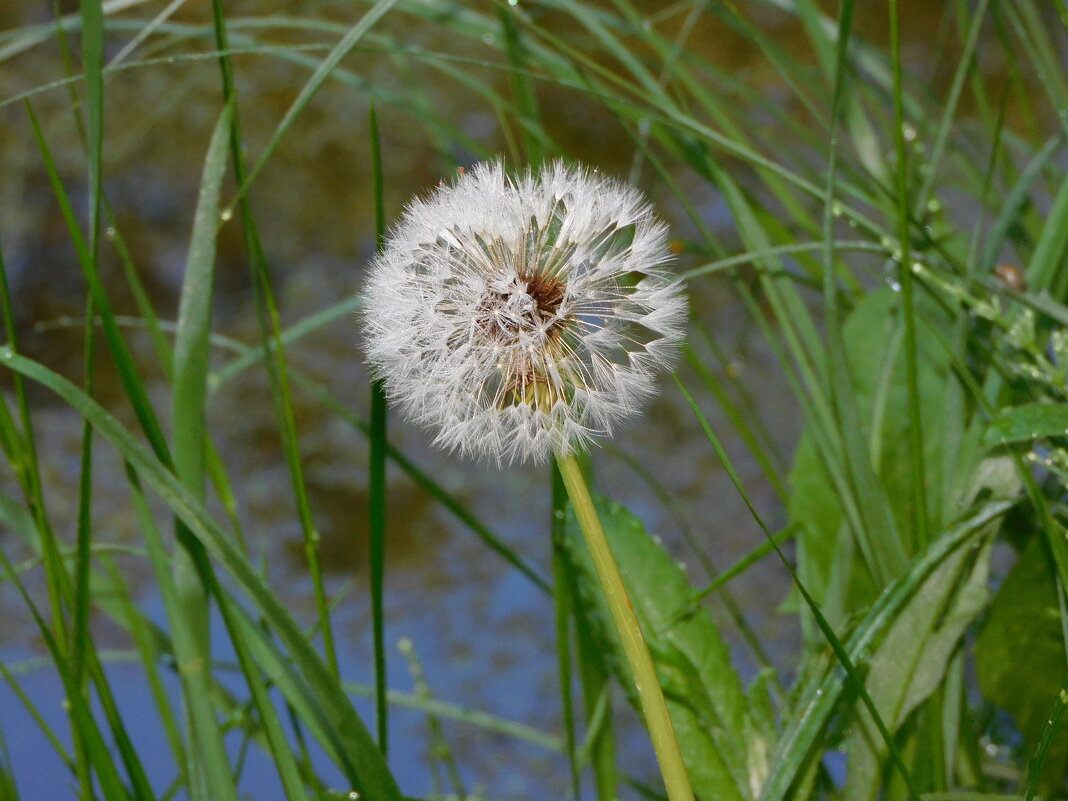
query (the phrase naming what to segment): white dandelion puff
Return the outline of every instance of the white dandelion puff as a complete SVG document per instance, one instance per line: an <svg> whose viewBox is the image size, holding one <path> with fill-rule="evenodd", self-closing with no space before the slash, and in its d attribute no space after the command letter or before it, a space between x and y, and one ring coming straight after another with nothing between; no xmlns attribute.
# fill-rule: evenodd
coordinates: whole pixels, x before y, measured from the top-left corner
<svg viewBox="0 0 1068 801"><path fill-rule="evenodd" d="M590 172L556 163L542 173L508 177L499 163L481 164L424 198L412 200L372 266L365 286L363 320L366 357L390 398L407 418L436 432L436 444L469 456L494 458L498 463L531 460L538 462L581 449L639 411L655 391L654 376L672 365L684 332L687 308L681 285L663 267L669 259L666 229L637 190Z"/></svg>

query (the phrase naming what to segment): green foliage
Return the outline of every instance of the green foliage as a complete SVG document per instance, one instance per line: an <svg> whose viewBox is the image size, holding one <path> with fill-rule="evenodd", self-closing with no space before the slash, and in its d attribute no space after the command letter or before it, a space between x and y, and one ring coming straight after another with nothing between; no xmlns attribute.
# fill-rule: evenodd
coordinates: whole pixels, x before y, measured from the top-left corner
<svg viewBox="0 0 1068 801"><path fill-rule="evenodd" d="M368 0L361 4L295 2L270 15L255 5L80 1L77 11L0 30L0 129L9 194L0 210L0 246L19 241L23 205L50 248L1 266L0 415L0 588L41 645L33 662L0 665L0 676L53 751L74 798L240 799L247 765L269 766L278 798L400 800L411 768L386 759L387 705L420 710L433 737L426 772L445 766L434 798L476 776L441 724L447 719L548 755L563 798L657 796L623 759L633 686L590 564L558 486L543 538L518 553L449 474L436 476L392 438L380 392L346 395L293 353L359 308L359 297L332 299L295 320L285 282L303 261L330 252L323 231L378 240L401 202L472 159L503 154L508 166L581 159L650 190L672 227L680 274L690 287L695 330L664 413L681 443L655 433L640 440L711 482L720 464L767 538L722 572L711 558L736 520L689 520L688 499L623 443L620 448L679 524L649 529L621 504L597 503L651 650L699 801L1065 798L1068 769L1068 387L1068 88L1063 10L1035 0L887 4L794 2L644 4L632 2ZM552 733L430 697L426 688L450 665L422 665L415 696L387 687L391 547L384 523L407 510L392 504L390 463L532 593L555 640L560 697L542 705L563 719ZM321 406L333 426L369 437L373 665L345 665L335 646L336 607L353 601L326 579L303 408ZM255 489L234 478L209 409L216 401L268 406L293 520L315 609L293 609L276 575L247 552ZM147 263L167 260L115 204L130 176L196 184L181 284L153 281ZM77 357L58 364L34 348L39 308L25 298L25 276L47 268L86 310ZM801 633L799 654L776 648L730 591L769 556L791 568L763 592ZM71 498L46 490L55 467L45 427L58 403L80 423ZM124 639L126 667L144 675L153 709L129 709L98 630L104 624ZM116 538L96 496L115 455L132 538ZM131 716L158 717L176 775L154 776ZM17 737L0 710L0 799L35 797L6 751ZM257 321L244 329L219 314L222 281L245 281ZM344 202L291 203L318 172L343 175ZM46 669L66 699L62 718L26 689L25 672ZM520 509L550 486L506 481L489 502ZM698 582L675 562L680 533L707 575ZM264 393L230 398L236 378L262 377ZM378 726L369 728L352 696L373 695ZM757 667L747 688L735 658L744 645ZM160 610L137 593L137 575L149 576ZM709 606L722 604L732 624L720 627ZM371 688L347 681L353 672L375 676ZM479 681L493 682L493 665L477 664ZM366 220L350 223L351 195ZM326 225L303 227L326 208Z"/></svg>

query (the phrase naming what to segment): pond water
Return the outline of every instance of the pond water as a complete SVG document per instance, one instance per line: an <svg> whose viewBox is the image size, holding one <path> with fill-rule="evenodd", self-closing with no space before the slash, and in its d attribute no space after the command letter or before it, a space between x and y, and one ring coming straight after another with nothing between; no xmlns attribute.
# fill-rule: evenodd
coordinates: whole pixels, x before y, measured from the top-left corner
<svg viewBox="0 0 1068 801"><path fill-rule="evenodd" d="M391 468L385 605L390 687L409 693L415 681L397 643L411 642L433 697L560 735L551 601L395 468ZM372 245L365 93L330 82L294 127L252 191L284 326L357 293ZM106 188L117 226L163 319L174 319L203 152L219 106L217 67L206 60L128 70L108 78ZM763 540L677 392L668 385L644 418L594 457L599 490L626 503L688 568L695 585L708 580L679 530L686 526L717 566L725 567ZM74 379L81 377L84 288L20 104L0 108L5 178L0 184L0 234L16 297L19 331L25 352ZM353 682L370 683L372 662L367 572L367 442L312 395L295 392L301 451L331 594L345 593L335 619L342 674ZM259 367L242 373L213 396L209 423L237 494L249 546L285 603L305 623L314 618L314 601L265 374ZM549 475L545 468L496 469L455 460L430 448L425 434L394 420L390 437L403 452L456 496L522 557L548 574ZM789 455L801 420L774 362L725 282L708 280L694 287L692 306L711 329L782 452ZM443 728L468 790L482 788L490 798L563 798L568 786L564 759L545 748L448 720ZM473 157L462 148L443 153L409 111L382 105L387 214L395 218L407 197ZM53 525L63 538L74 537L81 420L49 396L34 392L34 415ZM328 387L363 418L368 410L368 387L353 320L345 316L302 340L289 351L290 364ZM501 148L493 113L439 73L407 73L372 49L352 57L353 72L385 88L421 86L420 96L472 138ZM614 173L627 174L630 143L609 118L572 94L543 87L540 99L555 134L571 153ZM23 798L72 798L71 777L6 684L0 687L0 722ZM66 729L61 687L50 668L28 663L44 653L31 621L9 584L0 587L0 662L25 667L18 682L56 731ZM729 585L755 634L788 677L799 637L793 618L775 614L789 587L782 569L767 559ZM236 61L250 154L257 152L309 72L279 59L244 56ZM239 229L233 224L222 228L217 273L216 331L253 343L259 334ZM118 659L107 667L157 788L172 776L167 747L140 668ZM94 528L109 541L136 545L139 539L120 462L103 443L97 449ZM426 717L399 707L392 718L390 763L404 791L417 797L432 790ZM66 93L54 89L33 99L73 197L84 197L83 168ZM58 47L52 39L0 63L0 100L63 75ZM716 61L770 95L782 91L749 45L724 29ZM726 442L744 481L771 524L782 522L782 507L739 441ZM169 391L145 333L133 326L128 334L163 420ZM682 174L690 199L712 227L732 241L724 205L711 189ZM164 616L143 559L128 556L117 561L135 581L139 604L160 624ZM241 787L250 799L278 798L272 770L253 748ZM97 383L101 401L133 425L108 358L101 350ZM647 779L654 774L643 734L632 724L622 744L630 771ZM0 26L49 22L39 3L20 0L0 6ZM118 311L135 313L114 249L105 245L103 260ZM348 4L283 3L285 13L352 19ZM747 677L755 665L721 606L710 603ZM102 614L93 621L99 644L121 653L130 643ZM403 41L433 48L443 34L430 26L412 26ZM688 233L676 203L655 185L651 193L671 222ZM770 8L757 14L769 33L792 41L783 18ZM184 26L205 21L203 5L188 3L173 19ZM657 478L675 502L668 509L632 462ZM922 27L932 4L914 2L909 26ZM24 559L17 536L0 529L0 545ZM122 16L145 19L164 5L146 2ZM704 408L723 433L729 430L709 400ZM387 19L384 28L400 37L405 21ZM130 34L118 32L108 51L113 57ZM40 571L30 570L26 581L41 591ZM366 722L374 721L369 701L359 701ZM875 18L862 20L861 29L879 31ZM219 637L219 660L231 657ZM188 49L209 50L201 39Z"/></svg>

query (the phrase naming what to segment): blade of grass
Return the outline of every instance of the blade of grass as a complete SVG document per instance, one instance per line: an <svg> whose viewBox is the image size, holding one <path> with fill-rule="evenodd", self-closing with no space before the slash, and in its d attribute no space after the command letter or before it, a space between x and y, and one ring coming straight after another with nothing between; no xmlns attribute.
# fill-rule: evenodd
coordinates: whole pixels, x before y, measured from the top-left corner
<svg viewBox="0 0 1068 801"><path fill-rule="evenodd" d="M69 648L72 664L72 679L84 692L86 687L87 665L86 650L90 640L89 625L90 603L90 552L92 544L92 523L91 516L92 494L92 428L83 421L81 452L80 457L75 567L73 580L74 586L72 639ZM92 314L86 314L84 355L85 377L84 389L87 395L93 396L95 329L89 321ZM87 311L91 313L91 301L87 299ZM83 786L83 792L91 788Z"/></svg>
<svg viewBox="0 0 1068 801"><path fill-rule="evenodd" d="M905 116L902 83L900 24L897 0L890 0L889 11L890 45L893 79L894 139L896 159L895 181L897 208L897 234L900 256L898 260L904 330L904 357L906 369L911 454L913 541L916 547L923 547L929 542L926 474L923 419L919 390L918 365L918 348L910 247L910 197L908 152L905 139Z"/></svg>
<svg viewBox="0 0 1068 801"><path fill-rule="evenodd" d="M173 456L176 476L199 503L204 501L205 448L206 436L204 423L216 233L218 225L219 194L226 169L232 105L228 103L215 124L205 160L179 304L179 318L174 347L173 402ZM200 544L193 540L193 551L182 546L173 552L173 588L165 598L175 632L174 645L184 689L190 744L187 778L192 801L238 798L234 775L211 700L211 642L209 602ZM178 540L183 543L193 539L178 520ZM153 560L159 574L168 560L158 558ZM159 554L162 546L157 544L153 553Z"/></svg>
<svg viewBox="0 0 1068 801"><path fill-rule="evenodd" d="M80 0L82 56L84 78L88 167L89 209L89 249L93 272L97 271L97 261L99 257L100 213L102 191L103 129L104 107L103 92L103 37L104 18L101 0Z"/></svg>
<svg viewBox="0 0 1068 801"><path fill-rule="evenodd" d="M566 749L561 737L491 714L433 698L421 698L414 694L391 690L388 696L390 704L396 707L432 713L440 718L458 721L477 728L534 745L545 750L560 753ZM342 685L346 691L354 695L368 698L373 697L375 690L374 686L345 681Z"/></svg>
<svg viewBox="0 0 1068 801"><path fill-rule="evenodd" d="M700 379L706 388L710 391L729 420L734 430L741 438L757 462L765 476L781 500L786 501L787 495L785 483L776 466L772 462L766 449L761 445L741 410L728 393L723 383L716 374L697 358L691 347L686 346L684 350L684 358Z"/></svg>
<svg viewBox="0 0 1068 801"><path fill-rule="evenodd" d="M388 731L387 674L384 624L383 592L385 572L386 514L386 476L387 408L385 392L381 380L372 380L371 385L371 412L369 436L370 451L369 462L369 555L375 683L376 690L375 701L378 745L384 756L388 751ZM385 245L385 223L381 150L376 111L372 100L368 118L373 180L373 195L376 238L376 252L380 255Z"/></svg>

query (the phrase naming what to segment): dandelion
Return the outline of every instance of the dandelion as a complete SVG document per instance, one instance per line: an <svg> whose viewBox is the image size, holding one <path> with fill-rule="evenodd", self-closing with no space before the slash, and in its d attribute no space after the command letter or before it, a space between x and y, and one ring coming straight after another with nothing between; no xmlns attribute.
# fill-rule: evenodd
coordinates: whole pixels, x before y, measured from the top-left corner
<svg viewBox="0 0 1068 801"><path fill-rule="evenodd" d="M501 463L529 460L544 462L550 455L578 451L634 415L654 393L654 376L672 363L684 330L687 303L680 287L663 268L669 257L665 229L638 191L590 172L556 163L542 174L509 178L497 163L480 165L423 199L411 202L373 266L365 290L364 328L367 357L392 402L410 419L436 432L436 444L469 456L492 458Z"/></svg>
<svg viewBox="0 0 1068 801"><path fill-rule="evenodd" d="M390 399L412 420L436 431L436 443L465 455L494 458L498 463L555 458L589 550L630 667L670 801L694 801L686 769L652 660L574 452L630 417L653 395L655 374L671 365L683 334L687 308L681 288L663 268L669 257L666 232L638 191L587 171L554 164L544 174L509 178L496 163L480 165L422 200L412 201L373 265L366 285L363 321L367 358Z"/></svg>

